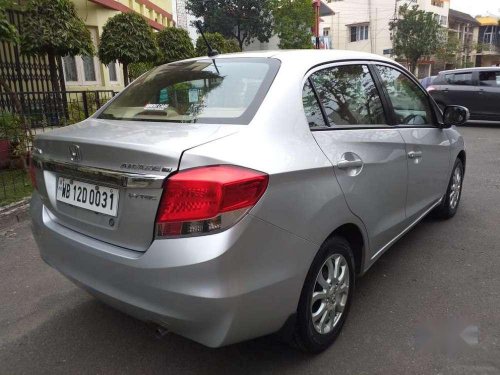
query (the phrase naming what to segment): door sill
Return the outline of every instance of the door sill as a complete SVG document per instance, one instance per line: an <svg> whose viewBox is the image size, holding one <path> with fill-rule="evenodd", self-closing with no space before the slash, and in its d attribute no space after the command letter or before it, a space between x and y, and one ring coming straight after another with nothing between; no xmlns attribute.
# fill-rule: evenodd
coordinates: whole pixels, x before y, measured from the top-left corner
<svg viewBox="0 0 500 375"><path fill-rule="evenodd" d="M433 204L425 211L419 216L407 227L404 230L391 240L378 251L369 259L373 261L378 257L381 255L390 247L410 230L419 222L431 211L437 206L441 203L443 198L441 197L438 201Z"/></svg>

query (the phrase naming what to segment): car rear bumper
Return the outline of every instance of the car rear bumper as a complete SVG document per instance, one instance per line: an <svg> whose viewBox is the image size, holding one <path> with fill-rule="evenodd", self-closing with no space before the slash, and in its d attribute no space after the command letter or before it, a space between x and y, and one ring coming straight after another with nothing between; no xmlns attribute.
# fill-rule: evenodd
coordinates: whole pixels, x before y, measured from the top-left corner
<svg viewBox="0 0 500 375"><path fill-rule="evenodd" d="M296 309L305 277L317 249L316 245L255 217L248 215L232 228L220 233L204 236L163 240L154 240L147 252L136 252L106 243L78 233L60 224L34 193L31 204L31 211L33 232L43 260L76 283L109 304L142 320L157 323L174 332L211 347L226 345L277 331Z"/></svg>

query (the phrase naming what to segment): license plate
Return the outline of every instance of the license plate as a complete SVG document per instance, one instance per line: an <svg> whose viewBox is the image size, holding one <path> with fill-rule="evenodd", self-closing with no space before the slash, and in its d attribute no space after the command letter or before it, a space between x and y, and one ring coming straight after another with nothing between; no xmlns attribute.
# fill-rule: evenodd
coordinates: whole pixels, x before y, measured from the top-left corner
<svg viewBox="0 0 500 375"><path fill-rule="evenodd" d="M117 189L107 187L83 182L63 177L58 177L56 200L92 211L116 217L117 215L119 196L119 190Z"/></svg>

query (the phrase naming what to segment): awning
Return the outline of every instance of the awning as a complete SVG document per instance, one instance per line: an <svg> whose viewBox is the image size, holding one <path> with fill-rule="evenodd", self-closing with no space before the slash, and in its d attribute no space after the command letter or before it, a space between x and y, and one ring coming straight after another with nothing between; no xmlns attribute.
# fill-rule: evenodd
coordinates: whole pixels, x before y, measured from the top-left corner
<svg viewBox="0 0 500 375"><path fill-rule="evenodd" d="M321 17L326 16L330 16L335 14L335 12L327 5L323 2L321 0L320 5L319 14Z"/></svg>

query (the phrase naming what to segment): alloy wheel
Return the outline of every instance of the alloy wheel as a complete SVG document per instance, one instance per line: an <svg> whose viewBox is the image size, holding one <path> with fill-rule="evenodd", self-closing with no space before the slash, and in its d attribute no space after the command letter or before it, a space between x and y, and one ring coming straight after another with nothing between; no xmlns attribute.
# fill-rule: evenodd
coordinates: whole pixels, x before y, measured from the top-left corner
<svg viewBox="0 0 500 375"><path fill-rule="evenodd" d="M451 209L455 209L458 203L461 192L462 178L462 174L461 170L458 165L454 171L452 179L452 184L450 190L449 197L450 207Z"/></svg>
<svg viewBox="0 0 500 375"><path fill-rule="evenodd" d="M311 315L314 328L319 334L329 334L339 321L345 309L349 293L349 269L347 261L341 254L333 254L324 262L318 273L314 286L311 303Z"/></svg>

